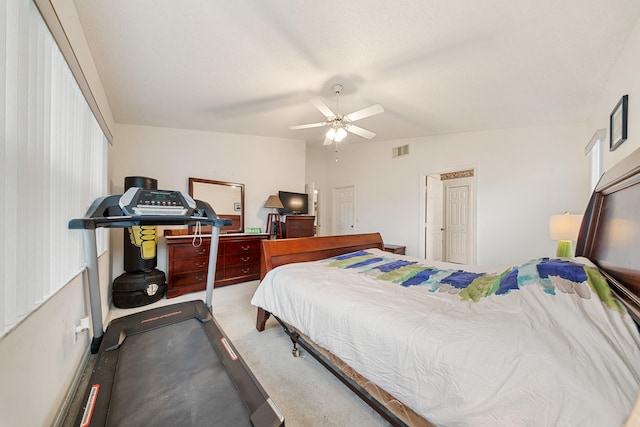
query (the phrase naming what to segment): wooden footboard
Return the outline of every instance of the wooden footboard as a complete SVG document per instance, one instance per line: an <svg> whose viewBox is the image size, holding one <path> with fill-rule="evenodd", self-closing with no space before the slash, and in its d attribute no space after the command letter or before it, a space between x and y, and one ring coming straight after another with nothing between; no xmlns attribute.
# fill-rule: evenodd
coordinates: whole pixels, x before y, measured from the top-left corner
<svg viewBox="0 0 640 427"><path fill-rule="evenodd" d="M272 269L278 266L286 264L319 260L359 250L373 248L384 249L382 238L379 233L315 237L272 240L262 240L261 245L261 280ZM260 331L264 330L269 313L258 307L256 329Z"/></svg>

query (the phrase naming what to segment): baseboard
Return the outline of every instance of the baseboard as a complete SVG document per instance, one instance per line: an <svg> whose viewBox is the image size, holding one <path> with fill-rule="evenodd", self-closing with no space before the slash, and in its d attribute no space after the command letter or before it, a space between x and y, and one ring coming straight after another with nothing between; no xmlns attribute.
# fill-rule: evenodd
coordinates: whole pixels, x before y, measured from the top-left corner
<svg viewBox="0 0 640 427"><path fill-rule="evenodd" d="M90 347L88 346L77 369L72 382L65 395L65 396L52 425L55 427L61 427L65 426L65 421L70 413L77 393L84 379L84 383L88 382L90 375L85 375L88 366L91 359Z"/></svg>

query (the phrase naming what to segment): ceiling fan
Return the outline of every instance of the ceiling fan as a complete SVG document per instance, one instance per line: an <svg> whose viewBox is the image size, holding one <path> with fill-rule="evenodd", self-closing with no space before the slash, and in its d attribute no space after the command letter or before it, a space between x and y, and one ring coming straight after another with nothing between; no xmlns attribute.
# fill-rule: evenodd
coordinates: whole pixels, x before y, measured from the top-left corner
<svg viewBox="0 0 640 427"><path fill-rule="evenodd" d="M367 139L372 139L376 134L368 130L352 124L355 121L384 112L383 107L379 104L373 105L346 115L336 114L319 98L314 98L309 101L327 118L327 121L315 123L291 126L288 129L295 130L318 127L329 126L330 128L326 133L323 145L329 145L335 142L341 142L347 135L347 131ZM340 83L332 86L336 96L336 111L338 108L338 99L343 87Z"/></svg>

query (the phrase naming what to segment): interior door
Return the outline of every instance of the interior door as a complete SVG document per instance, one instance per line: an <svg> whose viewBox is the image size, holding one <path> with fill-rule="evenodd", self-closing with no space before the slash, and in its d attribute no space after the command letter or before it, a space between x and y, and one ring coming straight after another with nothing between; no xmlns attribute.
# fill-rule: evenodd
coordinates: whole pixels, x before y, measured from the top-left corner
<svg viewBox="0 0 640 427"><path fill-rule="evenodd" d="M425 211L425 258L431 260L441 261L443 253L443 186L439 175L430 175L426 177L426 193L425 198L426 202Z"/></svg>
<svg viewBox="0 0 640 427"><path fill-rule="evenodd" d="M334 213L333 234L338 235L354 234L355 230L355 215L354 192L354 187L352 186L336 188L335 187L333 196L334 202Z"/></svg>
<svg viewBox="0 0 640 427"><path fill-rule="evenodd" d="M445 225L446 255L446 261L456 263L469 264L469 219L470 211L469 196L470 192L469 185L455 185L445 186L445 193L447 204Z"/></svg>

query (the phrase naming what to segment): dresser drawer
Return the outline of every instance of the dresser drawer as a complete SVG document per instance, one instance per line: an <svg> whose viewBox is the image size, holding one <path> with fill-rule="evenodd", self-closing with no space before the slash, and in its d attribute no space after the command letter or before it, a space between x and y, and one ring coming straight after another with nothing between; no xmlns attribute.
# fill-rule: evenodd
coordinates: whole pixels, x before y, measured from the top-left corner
<svg viewBox="0 0 640 427"><path fill-rule="evenodd" d="M252 253L259 254L260 246L260 240L247 240L243 241L232 241L223 243L224 247L224 254L226 258L231 254Z"/></svg>
<svg viewBox="0 0 640 427"><path fill-rule="evenodd" d="M201 272L196 272L181 274L177 274L170 278L170 286L181 286L198 284L202 284L203 288L206 284L207 273L206 270Z"/></svg>
<svg viewBox="0 0 640 427"><path fill-rule="evenodd" d="M224 260L225 264L225 267L239 265L243 265L256 263L259 264L260 258L258 253L244 253L238 254L227 255Z"/></svg>
<svg viewBox="0 0 640 427"><path fill-rule="evenodd" d="M204 257L195 257L197 258L185 259L177 259L173 261L172 266L172 271L179 273L193 272L202 271L206 272L208 264L208 258Z"/></svg>
<svg viewBox="0 0 640 427"><path fill-rule="evenodd" d="M209 246L209 242L203 242L201 246L195 247L190 244L186 245L182 245L176 246L172 248L172 258L177 260L178 259L188 259L196 257L203 257L206 259L208 258L210 249Z"/></svg>
<svg viewBox="0 0 640 427"><path fill-rule="evenodd" d="M231 266L225 266L225 279L237 278L241 278L245 276L256 276L254 277L246 277L246 280L251 280L259 278L260 268L260 263L253 263L255 264L250 264Z"/></svg>

